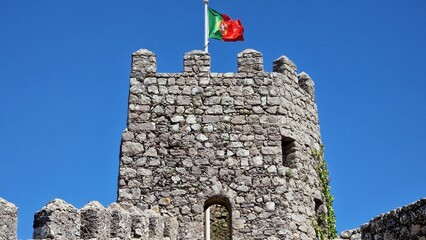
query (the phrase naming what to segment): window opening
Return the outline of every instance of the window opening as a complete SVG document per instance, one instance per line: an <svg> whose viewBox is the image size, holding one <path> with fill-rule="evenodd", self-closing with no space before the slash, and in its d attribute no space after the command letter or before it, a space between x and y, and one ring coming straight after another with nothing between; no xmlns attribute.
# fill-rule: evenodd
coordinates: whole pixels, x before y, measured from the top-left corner
<svg viewBox="0 0 426 240"><path fill-rule="evenodd" d="M232 214L231 205L229 201L226 197L220 196L215 196L208 199L204 205L205 213L205 234L206 240L228 240L232 239Z"/></svg>
<svg viewBox="0 0 426 240"><path fill-rule="evenodd" d="M292 153L296 150L294 149L295 145L295 140L291 138L287 137L283 137L281 142L282 152L283 165L286 167L292 167L293 163L294 163Z"/></svg>

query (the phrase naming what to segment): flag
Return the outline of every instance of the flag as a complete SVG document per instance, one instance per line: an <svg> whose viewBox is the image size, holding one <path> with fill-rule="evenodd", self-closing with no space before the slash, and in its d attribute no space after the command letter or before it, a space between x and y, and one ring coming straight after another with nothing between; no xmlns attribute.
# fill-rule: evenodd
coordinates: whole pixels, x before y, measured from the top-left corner
<svg viewBox="0 0 426 240"><path fill-rule="evenodd" d="M226 41L244 41L243 32L244 32L244 28L240 21L241 20L232 20L228 15L219 13L211 8L208 8L209 30L209 37L215 39Z"/></svg>

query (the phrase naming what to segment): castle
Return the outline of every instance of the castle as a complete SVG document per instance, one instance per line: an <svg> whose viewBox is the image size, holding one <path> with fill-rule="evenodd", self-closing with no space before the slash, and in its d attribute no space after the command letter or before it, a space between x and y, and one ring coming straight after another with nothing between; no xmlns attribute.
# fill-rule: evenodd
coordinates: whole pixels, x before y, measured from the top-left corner
<svg viewBox="0 0 426 240"><path fill-rule="evenodd" d="M238 54L238 69L236 73L214 73L210 71L210 55L202 51L193 51L185 54L183 73L156 73L156 54L143 49L132 54L127 126L122 135L117 201L106 208L97 202L91 202L79 210L62 200L55 199L35 214L33 239L287 239L326 239L333 234L330 225L334 225L330 199L327 195L328 186L320 167L324 165L321 155L321 141L313 80L305 73L297 74L295 65L284 55L273 62L273 72L264 72L262 53L249 49ZM402 224L389 225L389 229L404 225L410 228L408 233L388 233L386 227L376 228L391 221L385 220L367 225L359 231L347 232L342 238L355 239L363 234L364 239L381 239L385 236L395 237L383 239L426 239L426 202L424 198L407 210L393 213L393 221L400 218L398 214L416 213ZM0 239L16 239L16 208L0 198ZM400 238L402 236L418 238Z"/></svg>

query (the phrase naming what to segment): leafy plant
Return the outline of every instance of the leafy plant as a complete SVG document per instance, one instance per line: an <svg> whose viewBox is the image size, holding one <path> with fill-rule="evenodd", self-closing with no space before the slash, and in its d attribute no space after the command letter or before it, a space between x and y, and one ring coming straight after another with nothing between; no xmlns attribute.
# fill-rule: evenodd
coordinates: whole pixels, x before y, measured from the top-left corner
<svg viewBox="0 0 426 240"><path fill-rule="evenodd" d="M312 156L315 157L318 162L317 168L317 172L320 180L321 190L325 200L325 205L327 210L326 213L320 214L317 215L313 222L318 238L322 240L329 239L333 239L337 237L336 223L334 211L332 206L334 199L331 193L331 189L329 183L329 174L328 170L327 165L324 158L324 147L322 144L320 150L312 150Z"/></svg>

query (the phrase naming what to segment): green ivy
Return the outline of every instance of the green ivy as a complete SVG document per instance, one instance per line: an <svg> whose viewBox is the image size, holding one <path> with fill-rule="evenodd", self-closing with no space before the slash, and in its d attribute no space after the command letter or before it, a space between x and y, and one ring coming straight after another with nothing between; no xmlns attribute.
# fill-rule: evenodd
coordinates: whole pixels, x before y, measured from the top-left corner
<svg viewBox="0 0 426 240"><path fill-rule="evenodd" d="M319 225L318 220L315 218L313 218L312 221L316 234L318 238L318 239L322 240L326 240L325 236L325 232L323 230Z"/></svg>
<svg viewBox="0 0 426 240"><path fill-rule="evenodd" d="M321 190L324 197L327 211L325 214L318 214L315 219L313 219L314 228L315 228L318 238L322 240L329 239L333 239L337 237L336 223L334 211L332 206L334 198L331 194L331 189L329 183L329 174L326 163L324 157L324 147L322 144L320 150L313 150L312 155L318 160L317 172L320 178Z"/></svg>

